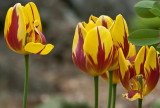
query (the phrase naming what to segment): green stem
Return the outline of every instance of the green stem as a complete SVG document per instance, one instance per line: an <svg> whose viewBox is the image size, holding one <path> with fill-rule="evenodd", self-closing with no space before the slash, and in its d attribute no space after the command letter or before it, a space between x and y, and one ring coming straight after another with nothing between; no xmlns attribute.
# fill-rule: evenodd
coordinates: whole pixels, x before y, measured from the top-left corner
<svg viewBox="0 0 160 108"><path fill-rule="evenodd" d="M143 75L137 75L137 79L141 86L140 90L142 94L143 90L143 83L142 79ZM138 108L142 108L142 99L138 99Z"/></svg>
<svg viewBox="0 0 160 108"><path fill-rule="evenodd" d="M94 79L95 91L95 108L98 108L98 81L99 77L97 76L95 76Z"/></svg>
<svg viewBox="0 0 160 108"><path fill-rule="evenodd" d="M138 108L142 108L142 99L138 99Z"/></svg>
<svg viewBox="0 0 160 108"><path fill-rule="evenodd" d="M111 103L112 93L112 83L113 71L109 71L109 86L108 99L108 107L106 108L110 108L111 107Z"/></svg>
<svg viewBox="0 0 160 108"><path fill-rule="evenodd" d="M28 87L28 77L29 63L29 55L25 55L25 77L24 90L23 103L23 108L26 108L27 99Z"/></svg>
<svg viewBox="0 0 160 108"><path fill-rule="evenodd" d="M117 84L113 84L113 99L112 108L115 108L116 100L116 92Z"/></svg>

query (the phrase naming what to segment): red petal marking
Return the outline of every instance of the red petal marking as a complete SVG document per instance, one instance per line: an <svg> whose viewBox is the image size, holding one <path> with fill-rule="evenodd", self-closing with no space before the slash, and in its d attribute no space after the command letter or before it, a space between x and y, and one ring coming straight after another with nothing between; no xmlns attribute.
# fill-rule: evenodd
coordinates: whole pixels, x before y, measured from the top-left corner
<svg viewBox="0 0 160 108"><path fill-rule="evenodd" d="M78 24L78 34L79 38L78 42L75 52L76 53L72 52L72 55L74 63L78 68L84 72L87 72L85 73L89 72L90 67L88 62L86 61L86 57L84 53L83 47L84 41L83 36L81 30L81 28L79 26Z"/></svg>
<svg viewBox="0 0 160 108"><path fill-rule="evenodd" d="M109 54L107 59L105 59L105 49L104 44L103 42L103 46L102 48L101 41L98 27L97 28L98 40L99 44L98 49L97 60L97 64L95 64L93 59L92 59L91 55L87 54L87 55L91 62L92 66L93 67L95 71L99 73L99 72L103 72L110 64L112 57L111 53L112 55L112 48L109 52Z"/></svg>
<svg viewBox="0 0 160 108"><path fill-rule="evenodd" d="M146 56L147 50L145 47L145 51L143 61L140 65L140 74L142 74L145 79L144 67L144 64L146 60Z"/></svg>
<svg viewBox="0 0 160 108"><path fill-rule="evenodd" d="M109 78L108 77L106 72L102 74L101 77L106 80L108 81Z"/></svg>
<svg viewBox="0 0 160 108"><path fill-rule="evenodd" d="M142 97L142 93L140 91L136 90L132 90L127 92L128 94L128 98L131 98L137 93L141 95L141 99Z"/></svg>
<svg viewBox="0 0 160 108"><path fill-rule="evenodd" d="M40 36L42 40L41 44L42 43L44 45L46 45L46 40L44 35L39 31L38 30L38 29L36 30L39 32L38 34L35 30L36 35L39 35L40 35ZM36 28L35 27L35 29L36 29ZM37 37L38 36L36 36L36 37Z"/></svg>
<svg viewBox="0 0 160 108"><path fill-rule="evenodd" d="M146 80L147 87L147 91L148 93L152 91L156 86L158 82L159 78L159 68L158 63L158 59L157 57L156 64L156 68L152 69L150 66L150 70L146 70L151 72L146 72L151 74L148 74L148 78Z"/></svg>
<svg viewBox="0 0 160 108"><path fill-rule="evenodd" d="M129 60L131 64L135 64L134 63L136 56L137 55L133 56L126 59Z"/></svg>
<svg viewBox="0 0 160 108"><path fill-rule="evenodd" d="M33 21L35 20L35 17L34 17L34 12L33 12L33 9L30 3L29 4L32 12L32 15L33 15ZM34 23L34 22L33 23Z"/></svg>
<svg viewBox="0 0 160 108"><path fill-rule="evenodd" d="M108 29L107 24L107 23L104 18L104 16L102 16L102 26L103 26L107 29Z"/></svg>
<svg viewBox="0 0 160 108"><path fill-rule="evenodd" d="M117 64L118 60L118 53L117 55L118 50L116 49L118 49L113 43L113 52L112 53L113 57L111 62L110 67L115 66L113 65Z"/></svg>
<svg viewBox="0 0 160 108"><path fill-rule="evenodd" d="M12 19L11 24L8 31L7 32L6 41L8 41L8 42L13 49L16 50L21 50L22 48L22 40L19 41L17 36L18 34L18 29L19 27L18 22L19 18L16 12L16 5L13 9L12 17L10 18L12 18L11 21Z"/></svg>
<svg viewBox="0 0 160 108"><path fill-rule="evenodd" d="M127 34L125 26L125 23L124 26L124 33L125 35L123 39L124 41L124 48L123 48L121 43L118 43L120 47L121 47L125 57L126 58L129 52L129 43L127 39ZM124 24L124 21L123 22Z"/></svg>

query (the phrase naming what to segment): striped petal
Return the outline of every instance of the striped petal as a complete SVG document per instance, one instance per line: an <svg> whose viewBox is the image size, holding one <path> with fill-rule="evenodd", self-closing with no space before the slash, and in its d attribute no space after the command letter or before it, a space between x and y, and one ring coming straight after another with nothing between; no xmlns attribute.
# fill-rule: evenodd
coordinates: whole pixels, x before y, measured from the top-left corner
<svg viewBox="0 0 160 108"><path fill-rule="evenodd" d="M36 43L30 42L31 43L27 43L25 47L25 51L36 54L45 55L49 53L54 47L54 46L50 44L44 45L40 43Z"/></svg>
<svg viewBox="0 0 160 108"><path fill-rule="evenodd" d="M85 29L83 24L86 24L84 23L79 23L76 28L74 37L73 41L72 50L72 58L74 63L79 69L88 74L92 75L92 73L90 73L90 69L91 71L89 64L86 59L86 56L83 49L84 41L85 38L87 33Z"/></svg>
<svg viewBox="0 0 160 108"><path fill-rule="evenodd" d="M136 55L136 49L135 45L134 45L130 43L129 44L129 52L126 58L128 58L132 57Z"/></svg>
<svg viewBox="0 0 160 108"><path fill-rule="evenodd" d="M146 88L143 89L146 89L144 93L145 95L151 92L156 86L158 82L159 78L159 73L158 58L157 53L154 47L151 46L148 52L148 54L146 58L146 61L144 65L145 74L146 82L146 86L147 84Z"/></svg>
<svg viewBox="0 0 160 108"><path fill-rule="evenodd" d="M98 26L103 26L107 28L105 29L110 29L111 25L112 27L113 21L109 16L101 15L103 16L101 16L97 19L96 24Z"/></svg>
<svg viewBox="0 0 160 108"><path fill-rule="evenodd" d="M91 15L89 19L89 21L87 25L86 23L85 29L88 31L95 27L96 27L96 23L97 19L95 16Z"/></svg>
<svg viewBox="0 0 160 108"><path fill-rule="evenodd" d="M94 28L88 32L85 39L83 48L88 60L92 66L93 69L95 73L95 75L99 75L105 72L106 70L109 66L111 62L112 56L113 45L111 36L110 32L104 27L102 26L98 26Z"/></svg>
<svg viewBox="0 0 160 108"><path fill-rule="evenodd" d="M122 94L122 98L123 97L131 101L133 101L137 99L144 99L143 95L137 90L134 90L130 91L126 92L128 93Z"/></svg>
<svg viewBox="0 0 160 108"><path fill-rule="evenodd" d="M29 18L30 24L29 22L29 27L30 31L29 32L29 36L32 40L32 42L36 41L34 42L40 42L41 40L41 39L40 35L38 35L35 29L36 29L42 33L42 27L40 18L39 13L36 6L33 2L29 2L29 3L25 5L25 8L27 12Z"/></svg>
<svg viewBox="0 0 160 108"><path fill-rule="evenodd" d="M27 54L27 52L25 52L23 47L24 47L25 40L26 34L26 29L25 14L26 14L24 10L24 7L19 3L17 3L14 7L9 9L6 16L5 25L4 34L6 42L10 49L11 49L16 52L20 54Z"/></svg>
<svg viewBox="0 0 160 108"><path fill-rule="evenodd" d="M127 24L122 15L117 15L115 22L112 27L111 29L111 33L113 40L114 45L119 48L120 46L122 49L125 57L127 57L129 50L129 43L127 39L128 33L128 29Z"/></svg>
<svg viewBox="0 0 160 108"><path fill-rule="evenodd" d="M148 51L148 47L147 46L143 46L139 51L136 57L135 62L135 67L136 73L137 75L142 74L144 76L145 76L144 71L144 65Z"/></svg>

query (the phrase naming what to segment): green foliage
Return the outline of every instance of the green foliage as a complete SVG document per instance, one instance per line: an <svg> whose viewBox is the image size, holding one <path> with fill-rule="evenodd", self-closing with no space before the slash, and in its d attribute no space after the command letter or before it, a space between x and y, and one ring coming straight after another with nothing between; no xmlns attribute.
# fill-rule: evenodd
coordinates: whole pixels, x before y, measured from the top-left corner
<svg viewBox="0 0 160 108"><path fill-rule="evenodd" d="M137 5L136 3L134 7L135 11L137 14L138 15L141 17L146 18L150 18L157 17L151 12L150 11L150 10L155 2L156 1L141 1L137 3Z"/></svg>
<svg viewBox="0 0 160 108"><path fill-rule="evenodd" d="M154 19L156 16L157 22L155 23L156 22L152 22L152 23L153 24L151 25L156 27L153 29L143 29L137 30L130 34L128 38L129 41L134 44L139 46L148 45L153 45L156 49L160 51L159 38L160 33L159 32L160 24L158 20L160 20L160 3L159 1L155 2L157 1L148 1L144 0L146 1L141 1L135 4L134 8L136 13L137 13L137 15L143 18L146 18L148 21L145 21L150 23L149 20L151 21L150 18Z"/></svg>
<svg viewBox="0 0 160 108"><path fill-rule="evenodd" d="M152 12L155 16L160 17L160 2L155 2L150 10L150 12Z"/></svg>
<svg viewBox="0 0 160 108"><path fill-rule="evenodd" d="M142 30L137 30L133 32L129 35L128 40L132 43L139 46L148 45L150 45L159 43L159 30L149 29L140 29Z"/></svg>

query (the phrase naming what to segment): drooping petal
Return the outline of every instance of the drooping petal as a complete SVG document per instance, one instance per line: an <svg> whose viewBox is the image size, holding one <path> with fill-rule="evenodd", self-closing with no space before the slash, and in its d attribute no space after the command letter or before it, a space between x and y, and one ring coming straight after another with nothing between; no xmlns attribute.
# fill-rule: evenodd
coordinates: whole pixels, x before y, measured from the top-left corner
<svg viewBox="0 0 160 108"><path fill-rule="evenodd" d="M134 90L130 91L126 92L128 93L122 94L122 98L123 97L131 101L133 101L137 99L144 99L144 96L141 94L143 93L141 93L137 90Z"/></svg>
<svg viewBox="0 0 160 108"><path fill-rule="evenodd" d="M20 3L17 3L14 7L9 9L7 13L5 24L5 26L4 33L6 42L9 47L10 48L14 51L21 54L27 54L27 52L25 52L23 47L24 47L25 40L26 34L26 29L25 14L24 16L25 12L23 10L23 5L22 7Z"/></svg>
<svg viewBox="0 0 160 108"><path fill-rule="evenodd" d="M111 35L109 31L105 27L101 26L98 26L94 28L88 32L85 39L83 48L85 53L87 57L87 59L90 63L95 72L95 75L99 75L106 71L106 70L109 66L111 62L112 56L113 45Z"/></svg>
<svg viewBox="0 0 160 108"><path fill-rule="evenodd" d="M50 44L44 45L40 43L29 42L31 43L27 43L25 47L25 51L36 54L45 55L49 53L54 47L54 46Z"/></svg>
<svg viewBox="0 0 160 108"><path fill-rule="evenodd" d="M121 47L125 57L127 57L129 50L129 43L127 39L128 35L128 29L127 24L122 15L117 15L115 22L111 28L111 33L113 40L114 45L117 47Z"/></svg>
<svg viewBox="0 0 160 108"><path fill-rule="evenodd" d="M102 15L97 19L96 24L98 26L103 26L107 28L105 29L110 29L111 25L112 27L113 21L109 16Z"/></svg>
<svg viewBox="0 0 160 108"><path fill-rule="evenodd" d="M145 63L148 51L148 47L147 46L143 46L139 51L136 57L135 62L135 67L136 73L137 75L142 74L145 78L144 69L144 63Z"/></svg>
<svg viewBox="0 0 160 108"><path fill-rule="evenodd" d="M146 89L144 93L144 95L145 95L151 92L156 86L158 82L159 78L159 73L158 58L157 53L154 47L151 46L148 52L148 54L146 58L146 61L144 65L145 74L146 82L146 86L147 84L146 88L143 89Z"/></svg>

